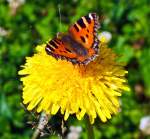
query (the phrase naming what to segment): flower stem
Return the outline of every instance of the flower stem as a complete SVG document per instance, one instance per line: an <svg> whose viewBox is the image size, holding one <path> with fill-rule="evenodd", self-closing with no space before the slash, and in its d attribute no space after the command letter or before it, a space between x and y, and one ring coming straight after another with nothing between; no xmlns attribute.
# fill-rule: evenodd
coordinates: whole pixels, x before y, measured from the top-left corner
<svg viewBox="0 0 150 139"><path fill-rule="evenodd" d="M43 112L42 112L40 117L38 125L34 133L33 134L31 139L37 139L40 135L41 133L44 129L47 124L50 117L51 116L47 115Z"/></svg>
<svg viewBox="0 0 150 139"><path fill-rule="evenodd" d="M61 130L62 134L61 132L60 139L65 139L64 135L65 131L64 122L62 118Z"/></svg>
<svg viewBox="0 0 150 139"><path fill-rule="evenodd" d="M87 130L88 134L87 132L88 136L88 139L95 139L94 135L93 126L92 126L88 117L87 115L86 118L86 124Z"/></svg>

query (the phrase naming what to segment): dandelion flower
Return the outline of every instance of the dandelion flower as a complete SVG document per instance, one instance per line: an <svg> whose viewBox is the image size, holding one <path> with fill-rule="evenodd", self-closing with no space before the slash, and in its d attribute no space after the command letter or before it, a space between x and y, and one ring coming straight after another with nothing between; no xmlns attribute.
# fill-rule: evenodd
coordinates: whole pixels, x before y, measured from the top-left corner
<svg viewBox="0 0 150 139"><path fill-rule="evenodd" d="M59 110L64 115L64 119L67 120L70 115L75 114L78 120L81 120L86 113L88 115L91 123L93 124L95 119L97 115L100 117L101 121L105 122L110 119L112 114L116 114L119 109L119 102L118 98L123 90L130 90L126 84L125 76L127 72L123 67L122 63L117 63L116 60L117 57L111 49L106 46L100 46L100 53L96 60L91 62L87 66L79 65L73 65L72 63L65 60L57 60L53 57L46 54L45 49L45 44L42 45L36 47L37 53L32 56L26 58L26 62L22 70L19 71L19 74L22 75L21 80L23 83L23 103L27 105L27 109L30 110L36 109L37 112L44 112L51 115L55 115Z"/></svg>

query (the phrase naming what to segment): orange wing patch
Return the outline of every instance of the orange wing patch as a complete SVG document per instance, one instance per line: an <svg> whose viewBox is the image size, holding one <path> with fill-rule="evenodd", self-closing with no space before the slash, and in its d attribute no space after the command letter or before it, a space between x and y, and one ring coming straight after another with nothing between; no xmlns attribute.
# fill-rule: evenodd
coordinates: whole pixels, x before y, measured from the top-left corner
<svg viewBox="0 0 150 139"><path fill-rule="evenodd" d="M54 39L48 42L46 48L45 48L47 53L50 54L56 58L60 58L60 56L64 57L65 59L65 57L72 58L76 58L76 54L71 52L64 44L60 39L56 38L54 38Z"/></svg>
<svg viewBox="0 0 150 139"><path fill-rule="evenodd" d="M99 41L97 39L97 31L99 26L98 19L98 15L97 17L95 13L82 17L81 19L80 19L73 25L69 28L69 32L72 37L78 42L84 46L84 47L88 49L92 47L95 42L95 41Z"/></svg>

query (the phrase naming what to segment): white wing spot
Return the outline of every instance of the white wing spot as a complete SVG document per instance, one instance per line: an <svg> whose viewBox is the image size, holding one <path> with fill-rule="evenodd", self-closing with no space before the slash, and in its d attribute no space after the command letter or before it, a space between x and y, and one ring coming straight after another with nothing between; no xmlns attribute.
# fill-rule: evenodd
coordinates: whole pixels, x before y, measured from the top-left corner
<svg viewBox="0 0 150 139"><path fill-rule="evenodd" d="M91 14L91 12L89 15L90 19L94 19L93 18Z"/></svg>

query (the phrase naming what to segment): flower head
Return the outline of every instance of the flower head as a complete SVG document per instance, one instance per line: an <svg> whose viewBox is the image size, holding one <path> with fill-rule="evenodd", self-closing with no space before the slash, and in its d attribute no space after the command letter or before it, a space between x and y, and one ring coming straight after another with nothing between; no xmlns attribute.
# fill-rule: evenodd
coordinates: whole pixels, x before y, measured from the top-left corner
<svg viewBox="0 0 150 139"><path fill-rule="evenodd" d="M31 110L35 108L38 112L44 111L48 114L55 115L59 110L64 115L64 119L67 120L70 114L76 114L77 119L81 120L86 113L89 117L92 124L97 116L98 115L103 122L104 122L111 118L111 115L118 112L119 106L118 96L121 96L121 91L129 89L126 84L125 74L128 73L124 69L122 64L116 62L117 57L110 48L108 48L105 46L100 46L100 53L95 61L91 62L87 65L73 65L72 63L65 60L57 60L51 56L46 54L45 49L45 45L40 45L42 46L37 46L37 53L31 57L27 57L26 62L19 74L24 75L21 79L24 85L23 90L23 103L28 105L27 109Z"/></svg>

